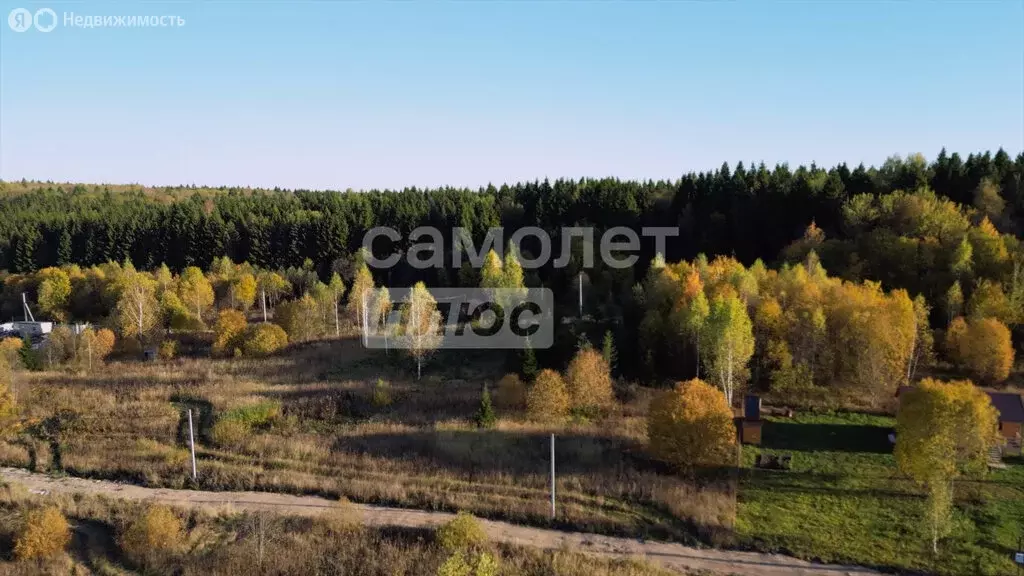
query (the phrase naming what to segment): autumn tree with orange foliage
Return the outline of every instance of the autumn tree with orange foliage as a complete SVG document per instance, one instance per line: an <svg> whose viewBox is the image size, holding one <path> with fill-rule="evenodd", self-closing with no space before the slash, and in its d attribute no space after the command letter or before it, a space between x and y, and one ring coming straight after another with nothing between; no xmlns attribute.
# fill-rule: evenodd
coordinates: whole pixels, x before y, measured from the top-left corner
<svg viewBox="0 0 1024 576"><path fill-rule="evenodd" d="M16 557L21 560L47 559L61 553L65 549L71 538L70 526L61 511L55 506L48 507L31 511L27 513L22 527L14 542L14 552Z"/></svg>
<svg viewBox="0 0 1024 576"><path fill-rule="evenodd" d="M591 416L608 409L614 402L614 395L609 366L600 353L592 348L585 348L578 351L566 371L565 379L569 394L572 409Z"/></svg>
<svg viewBox="0 0 1024 576"><path fill-rule="evenodd" d="M526 402L529 415L536 420L552 422L564 419L568 414L570 406L570 395L562 376L553 370L545 369L538 374L527 394Z"/></svg>
<svg viewBox="0 0 1024 576"><path fill-rule="evenodd" d="M221 311L214 327L215 335L215 339L212 348L212 353L217 356L230 355L234 349L240 345L238 341L242 333L246 330L247 322L245 315L241 312L232 308Z"/></svg>
<svg viewBox="0 0 1024 576"><path fill-rule="evenodd" d="M112 352L115 342L115 336L112 330L104 328L95 331L91 328L87 328L80 334L78 338L76 355L79 361L89 370L93 369L94 364L100 362Z"/></svg>
<svg viewBox="0 0 1024 576"><path fill-rule="evenodd" d="M728 464L735 458L736 433L732 411L722 391L698 379L694 379L684 382L680 382L671 390L663 392L652 404L648 417L649 450L657 458L680 468L691 468L695 466L712 466Z"/></svg>
<svg viewBox="0 0 1024 576"><path fill-rule="evenodd" d="M950 325L946 332L945 343L946 352L950 359L959 366L968 370L981 380L990 383L1003 382L1008 376L1014 362L1015 355L1012 343L1010 330L1001 322L994 318L968 319L957 317Z"/></svg>
<svg viewBox="0 0 1024 576"><path fill-rule="evenodd" d="M828 325L835 352L835 375L838 380L870 401L877 401L889 397L905 380L918 335L917 320L913 302L905 290L895 290L889 294L884 293L879 284L870 281L862 284L844 283L833 288L834 293L830 298L832 305L828 313Z"/></svg>
<svg viewBox="0 0 1024 576"><path fill-rule="evenodd" d="M140 510L130 521L120 537L121 547L130 558L142 566L147 566L166 555L172 553L183 545L184 539L181 521L171 508L161 505L148 505Z"/></svg>

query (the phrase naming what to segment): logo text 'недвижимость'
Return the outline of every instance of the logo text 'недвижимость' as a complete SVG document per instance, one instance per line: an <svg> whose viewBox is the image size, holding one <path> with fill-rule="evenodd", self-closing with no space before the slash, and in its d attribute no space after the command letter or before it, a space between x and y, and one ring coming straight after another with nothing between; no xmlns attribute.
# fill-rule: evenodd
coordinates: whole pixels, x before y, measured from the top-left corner
<svg viewBox="0 0 1024 576"><path fill-rule="evenodd" d="M63 12L60 18L52 8L41 8L34 11L24 8L16 8L9 13L8 20L9 27L16 32L24 32L34 29L40 32L51 32L60 25L67 28L93 29L98 28L174 28L183 27L186 21L183 17L175 15L83 15L72 12Z"/></svg>

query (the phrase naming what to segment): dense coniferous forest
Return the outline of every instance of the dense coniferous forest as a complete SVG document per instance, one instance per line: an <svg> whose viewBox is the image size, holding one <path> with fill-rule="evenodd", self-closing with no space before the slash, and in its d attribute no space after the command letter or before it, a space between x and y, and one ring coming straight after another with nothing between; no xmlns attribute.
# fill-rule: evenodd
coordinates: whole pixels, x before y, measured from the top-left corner
<svg viewBox="0 0 1024 576"><path fill-rule="evenodd" d="M440 228L447 244L454 226L469 229L478 248L489 228L503 226L506 240L522 226L539 226L553 235L557 257L562 227L594 226L596 239L610 227L673 226L681 233L669 239L662 262L690 261L704 283L729 263L707 266L717 256L727 256L747 274L763 279L764 264L783 273L790 263L813 275L820 268L831 277L852 282L877 281L883 290L905 289L911 299L919 295L930 327L944 330L957 317L993 318L1015 330L1024 315L1024 251L1017 237L1024 226L1024 153L1012 158L1003 150L961 156L943 150L932 163L920 155L890 158L881 167L774 167L724 164L718 171L686 174L677 181L623 181L615 179L545 180L471 190L450 188L330 192L181 187L155 188L16 182L0 183L0 268L8 271L0 312L5 320L20 312L20 290L35 298L39 280L27 280L33 271L70 265L85 267L111 262L131 262L137 270L154 270L164 264L175 275L192 266L208 271L220 257L261 270L280 270L294 292L281 297L300 299L317 280L325 282L337 271L348 285L353 282L353 261L368 228L393 226L403 235L397 246L374 245L389 252L409 248L408 233L420 225ZM590 326L574 325L561 330L582 331L597 344L608 330L614 332L622 374L646 378L688 376L651 370L661 353L677 358L696 351L662 350L645 343L644 317L653 309L657 281L648 270L654 256L653 239L646 238L636 267L617 270L601 265L581 271L575 242L569 267L526 270L525 285L551 287L560 298L560 315L575 315L576 281L582 271ZM376 285L409 286L420 280L431 286L478 286L480 272L461 268L416 270L403 263L392 269L373 271ZM584 334L556 336L556 350L544 352L557 362L570 354ZM527 255L537 248L528 242L518 248ZM685 279L688 267L667 269ZM757 325L755 301L746 300ZM768 357L762 349L754 359Z"/></svg>
<svg viewBox="0 0 1024 576"><path fill-rule="evenodd" d="M175 272L191 265L208 267L215 257L226 255L235 261L270 268L300 266L308 257L325 277L333 261L357 250L367 229L381 225L395 226L405 235L418 225L431 225L446 231L457 225L472 229L478 242L489 227L503 226L507 236L520 227L533 224L552 232L567 226L586 225L604 229L614 226L679 226L681 235L669 241L666 260L692 259L699 253L731 255L748 264L759 258L770 263L814 221L827 238L858 238L862 229L843 225L844 205L857 195L928 189L964 207L985 204L983 183L991 185L1003 204L990 217L1000 232L1018 233L1024 213L1024 154L1012 158L1004 151L963 156L943 150L931 164L918 155L890 159L880 167L775 167L723 164L718 171L686 174L677 181L622 181L614 179L546 180L472 190L451 188L390 190L348 193L207 188L130 188L115 192L104 186L0 183L0 269L22 272L71 263L85 266L129 258L142 270L165 263Z"/></svg>

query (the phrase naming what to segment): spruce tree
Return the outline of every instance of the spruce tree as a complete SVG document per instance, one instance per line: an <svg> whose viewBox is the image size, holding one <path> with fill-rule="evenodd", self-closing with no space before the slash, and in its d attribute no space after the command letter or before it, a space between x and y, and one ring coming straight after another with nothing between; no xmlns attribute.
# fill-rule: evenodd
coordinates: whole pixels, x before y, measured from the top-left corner
<svg viewBox="0 0 1024 576"><path fill-rule="evenodd" d="M479 410L476 416L477 425L481 428L489 429L495 426L497 418L494 411L488 387L485 385L483 389Z"/></svg>
<svg viewBox="0 0 1024 576"><path fill-rule="evenodd" d="M519 374L525 381L530 382L534 379L538 371L538 367L536 357L533 348L527 338L525 347L521 352L521 360Z"/></svg>
<svg viewBox="0 0 1024 576"><path fill-rule="evenodd" d="M611 330L607 330L604 336L602 351L602 356L612 372L614 372L617 358L617 351L614 344L614 338Z"/></svg>

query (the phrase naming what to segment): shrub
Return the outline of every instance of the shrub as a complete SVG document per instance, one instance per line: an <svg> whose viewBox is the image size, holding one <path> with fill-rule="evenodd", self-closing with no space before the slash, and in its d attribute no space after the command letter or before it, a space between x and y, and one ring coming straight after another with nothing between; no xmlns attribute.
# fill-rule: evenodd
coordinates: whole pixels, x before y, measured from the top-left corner
<svg viewBox="0 0 1024 576"><path fill-rule="evenodd" d="M593 415L610 407L614 400L614 394L609 366L600 353L591 348L585 348L578 351L566 371L566 384L570 395L572 408L589 415Z"/></svg>
<svg viewBox="0 0 1024 576"><path fill-rule="evenodd" d="M222 418L213 425L210 431L211 440L216 444L223 447L233 447L242 443L250 434L251 428L243 422L236 420Z"/></svg>
<svg viewBox="0 0 1024 576"><path fill-rule="evenodd" d="M538 374L527 395L527 407L529 415L535 419L545 421L552 421L564 418L568 414L570 399L566 385L558 373L549 369L545 369Z"/></svg>
<svg viewBox="0 0 1024 576"><path fill-rule="evenodd" d="M457 551L449 556L439 568L437 572L437 576L472 576L472 569L466 560L465 556L461 551Z"/></svg>
<svg viewBox="0 0 1024 576"><path fill-rule="evenodd" d="M355 505L351 503L348 499L342 497L336 506L327 510L322 516L322 520L328 531L337 535L348 535L360 530L362 527L362 517L360 512Z"/></svg>
<svg viewBox="0 0 1024 576"><path fill-rule="evenodd" d="M481 552L477 554L469 555L462 551L456 551L448 557L444 563L438 568L437 576L497 576L499 565L497 558L488 552Z"/></svg>
<svg viewBox="0 0 1024 576"><path fill-rule="evenodd" d="M317 321L320 316L318 304L308 293L298 299L280 303L276 307L274 313L275 322L278 322L291 342L301 342L314 339L320 336L321 327Z"/></svg>
<svg viewBox="0 0 1024 576"><path fill-rule="evenodd" d="M735 456L736 433L732 412L723 393L716 388L698 379L677 383L674 389L662 393L661 397L652 402L648 418L649 449L656 458L681 468L728 464Z"/></svg>
<svg viewBox="0 0 1024 576"><path fill-rule="evenodd" d="M518 374L511 373L504 376L498 383L497 387L496 400L499 407L510 410L520 410L525 408L527 393L526 386L520 378Z"/></svg>
<svg viewBox="0 0 1024 576"><path fill-rule="evenodd" d="M246 330L242 338L242 350L245 356L258 357L265 356L273 353L287 345L289 337L281 327L271 323L263 323L250 326Z"/></svg>
<svg viewBox="0 0 1024 576"><path fill-rule="evenodd" d="M27 513L23 527L16 539L14 549L16 557L21 560L40 559L51 557L62 552L70 540L70 530L67 520L56 506L51 506L40 510L34 510Z"/></svg>
<svg viewBox="0 0 1024 576"><path fill-rule="evenodd" d="M499 561L495 556L486 552L482 552L476 557L474 576L498 576L499 572Z"/></svg>
<svg viewBox="0 0 1024 576"><path fill-rule="evenodd" d="M281 417L281 406L279 402L270 400L265 400L260 402L237 407L223 412L211 429L210 436L214 443L224 447L230 447L239 445L252 433L253 429L270 427Z"/></svg>
<svg viewBox="0 0 1024 576"><path fill-rule="evenodd" d="M20 358L19 351L22 346L22 339L15 337L8 337L0 340L0 354L7 362L10 367L14 368L20 365Z"/></svg>
<svg viewBox="0 0 1024 576"><path fill-rule="evenodd" d="M251 428L271 426L280 416L281 412L281 406L280 402L272 400L265 400L255 403L237 407L225 412L221 418L227 420L231 420L240 422Z"/></svg>
<svg viewBox="0 0 1024 576"><path fill-rule="evenodd" d="M492 428L495 426L497 419L492 405L491 398L488 388L485 386L482 393L479 411L476 416L476 423L481 428Z"/></svg>
<svg viewBox="0 0 1024 576"><path fill-rule="evenodd" d="M372 403L375 407L380 408L386 407L391 405L393 401L389 383L379 378L374 386L372 398Z"/></svg>
<svg viewBox="0 0 1024 576"><path fill-rule="evenodd" d="M95 352L99 358L104 358L112 352L116 341L115 335L113 331L107 328L103 328L96 331L97 347Z"/></svg>
<svg viewBox="0 0 1024 576"><path fill-rule="evenodd" d="M11 388L10 379L9 368L4 358L0 356L0 440L11 434L18 431L20 427L17 419L18 409L16 398Z"/></svg>
<svg viewBox="0 0 1024 576"><path fill-rule="evenodd" d="M21 365L25 367L25 369L32 371L38 371L42 370L42 362L40 357L36 350L33 350L31 340L27 338L23 338L18 352Z"/></svg>
<svg viewBox="0 0 1024 576"><path fill-rule="evenodd" d="M56 326L49 334L42 347L42 356L48 368L52 369L56 366L65 363L74 355L76 336L67 326Z"/></svg>
<svg viewBox="0 0 1024 576"><path fill-rule="evenodd" d="M168 507L160 505L152 505L144 508L130 522L122 534L120 540L121 547L128 556L136 562L144 565L152 561L156 556L175 551L180 548L183 542L182 524L176 514Z"/></svg>
<svg viewBox="0 0 1024 576"><path fill-rule="evenodd" d="M174 358L177 352L177 341L168 339L161 342L158 348L158 354L161 359L170 360Z"/></svg>
<svg viewBox="0 0 1024 576"><path fill-rule="evenodd" d="M236 346L239 339L246 329L247 323L245 316L242 312L232 309L228 309L220 312L214 328L215 334L215 339L212 348L213 355L222 356L230 353Z"/></svg>
<svg viewBox="0 0 1024 576"><path fill-rule="evenodd" d="M459 551L484 545L488 540L486 533L478 520L468 512L459 512L455 518L438 528L436 535L436 540L441 547L450 552Z"/></svg>

